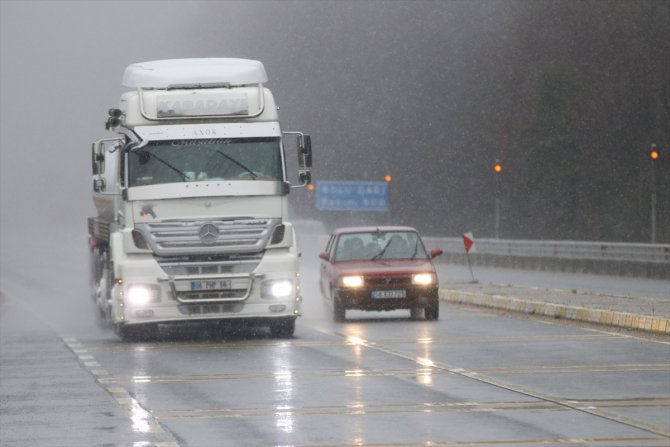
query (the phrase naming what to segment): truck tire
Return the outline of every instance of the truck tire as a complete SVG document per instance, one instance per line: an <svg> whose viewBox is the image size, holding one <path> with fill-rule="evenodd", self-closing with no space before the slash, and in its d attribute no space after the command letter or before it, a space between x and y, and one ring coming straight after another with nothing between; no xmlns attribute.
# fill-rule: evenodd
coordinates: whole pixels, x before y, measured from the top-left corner
<svg viewBox="0 0 670 447"><path fill-rule="evenodd" d="M272 336L276 338L289 338L293 336L295 329L295 324L296 318L292 317L283 317L285 318L276 319L271 322L269 327Z"/></svg>
<svg viewBox="0 0 670 447"><path fill-rule="evenodd" d="M99 327L104 329L108 329L112 327L111 310L108 305L106 309L104 309L99 307L96 301L97 313L97 322Z"/></svg>

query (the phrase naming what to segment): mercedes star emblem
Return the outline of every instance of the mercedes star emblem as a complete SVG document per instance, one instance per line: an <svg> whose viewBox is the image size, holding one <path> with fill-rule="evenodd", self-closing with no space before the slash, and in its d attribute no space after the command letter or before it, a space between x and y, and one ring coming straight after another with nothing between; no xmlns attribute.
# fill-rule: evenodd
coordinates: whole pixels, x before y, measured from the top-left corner
<svg viewBox="0 0 670 447"><path fill-rule="evenodd" d="M199 237L204 244L213 244L218 238L219 234L219 230L217 226L210 223L208 223L203 225L199 228L198 233Z"/></svg>

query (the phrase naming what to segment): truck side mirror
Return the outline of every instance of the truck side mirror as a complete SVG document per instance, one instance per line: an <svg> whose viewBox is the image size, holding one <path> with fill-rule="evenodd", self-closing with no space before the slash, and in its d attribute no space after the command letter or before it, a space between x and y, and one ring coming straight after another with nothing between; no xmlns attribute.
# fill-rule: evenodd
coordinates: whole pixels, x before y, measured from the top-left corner
<svg viewBox="0 0 670 447"><path fill-rule="evenodd" d="M93 175L101 174L104 170L104 153L101 152L101 148L102 146L101 142L93 142L91 151L92 161L92 171Z"/></svg>
<svg viewBox="0 0 670 447"><path fill-rule="evenodd" d="M301 184L306 185L311 183L311 172L309 171L304 171L299 173L299 180Z"/></svg>
<svg viewBox="0 0 670 447"><path fill-rule="evenodd" d="M95 192L104 192L106 187L106 184L104 178L98 178L93 180L93 188Z"/></svg>
<svg viewBox="0 0 670 447"><path fill-rule="evenodd" d="M300 167L305 168L312 168L312 158L311 135L305 134L300 136L298 143L298 149L299 163Z"/></svg>

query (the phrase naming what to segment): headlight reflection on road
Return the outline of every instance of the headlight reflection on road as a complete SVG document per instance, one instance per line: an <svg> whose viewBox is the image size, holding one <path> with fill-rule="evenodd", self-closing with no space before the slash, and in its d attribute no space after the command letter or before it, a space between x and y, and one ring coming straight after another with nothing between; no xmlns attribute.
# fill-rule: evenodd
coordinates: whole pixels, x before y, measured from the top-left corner
<svg viewBox="0 0 670 447"><path fill-rule="evenodd" d="M418 383L424 385L432 385L433 381L433 372L431 368L421 368L416 370L416 378Z"/></svg>
<svg viewBox="0 0 670 447"><path fill-rule="evenodd" d="M427 367L431 367L435 366L434 362L431 360L427 358L418 357L416 360L416 362L423 366Z"/></svg>
<svg viewBox="0 0 670 447"><path fill-rule="evenodd" d="M432 385L433 381L433 372L432 368L436 365L432 359L431 350L433 340L431 337L425 336L417 340L423 347L423 357L416 357L416 362L425 368L418 368L415 375L419 384L426 385Z"/></svg>
<svg viewBox="0 0 670 447"><path fill-rule="evenodd" d="M292 405L294 396L295 389L291 367L291 359L289 355L290 351L282 352L290 346L288 343L280 347L280 352L275 354L273 359L274 363L275 398L280 404L275 406L275 424L278 429L285 433L293 433L295 421L293 409Z"/></svg>
<svg viewBox="0 0 670 447"><path fill-rule="evenodd" d="M139 404L135 399L131 398L130 403L128 410L130 418L132 422L132 428L134 432L148 433L152 431L153 424L151 422L151 416L149 412L142 408Z"/></svg>

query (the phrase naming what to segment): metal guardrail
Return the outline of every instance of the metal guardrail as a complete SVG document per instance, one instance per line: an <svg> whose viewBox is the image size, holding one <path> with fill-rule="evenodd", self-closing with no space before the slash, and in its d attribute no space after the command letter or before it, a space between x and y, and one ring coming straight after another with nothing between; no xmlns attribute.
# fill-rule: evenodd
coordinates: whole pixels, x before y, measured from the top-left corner
<svg viewBox="0 0 670 447"><path fill-rule="evenodd" d="M470 256L472 265L563 272L588 273L622 276L664 279L670 280L670 244L613 243L609 242L553 241L485 239L476 239L477 252ZM466 260L464 244L462 238L454 237L448 238L422 237L427 249L441 247L445 254L435 260L441 263L466 264ZM329 236L323 235L319 236L311 235L317 238L316 244L321 250L325 245Z"/></svg>
<svg viewBox="0 0 670 447"><path fill-rule="evenodd" d="M476 253L480 255L491 255L513 257L546 258L570 260L614 261L623 262L668 264L670 270L670 244L613 243L609 242L553 241L510 240L492 239L476 239ZM424 237L424 243L429 247L439 246L448 254L466 254L462 238L446 238Z"/></svg>

